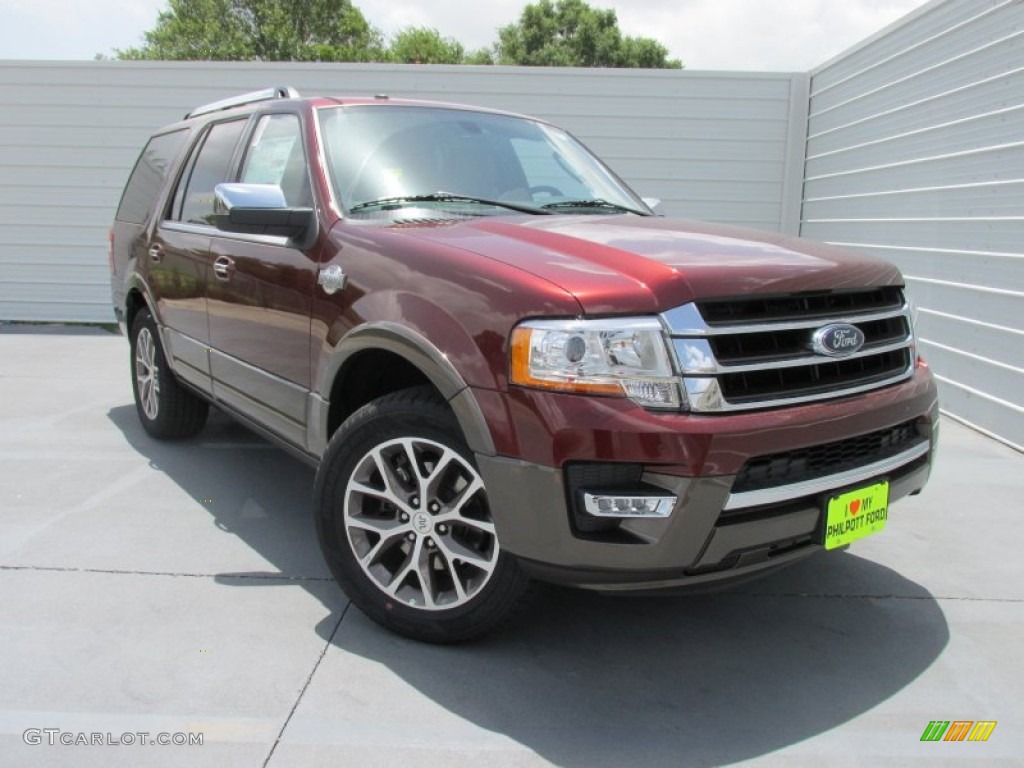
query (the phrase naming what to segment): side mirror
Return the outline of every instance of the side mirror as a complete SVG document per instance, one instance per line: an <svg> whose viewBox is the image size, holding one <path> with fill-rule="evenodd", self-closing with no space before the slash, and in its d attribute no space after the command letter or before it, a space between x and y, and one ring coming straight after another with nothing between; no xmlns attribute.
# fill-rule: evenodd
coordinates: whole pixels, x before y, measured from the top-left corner
<svg viewBox="0 0 1024 768"><path fill-rule="evenodd" d="M289 208L280 186L270 184L222 183L215 186L214 221L217 228L225 232L251 234L273 235L305 240L315 229L316 218L313 208Z"/></svg>

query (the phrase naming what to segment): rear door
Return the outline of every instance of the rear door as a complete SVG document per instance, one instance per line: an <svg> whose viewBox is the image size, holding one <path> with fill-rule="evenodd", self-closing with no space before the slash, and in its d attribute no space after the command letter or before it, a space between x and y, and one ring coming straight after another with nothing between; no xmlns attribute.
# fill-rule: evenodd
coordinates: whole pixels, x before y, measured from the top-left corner
<svg viewBox="0 0 1024 768"><path fill-rule="evenodd" d="M213 232L213 187L231 173L238 150L238 145L248 120L241 118L211 124L195 144L180 176L174 193L151 241L148 254L149 274L148 282L154 292L160 319L165 327L165 339L172 366L179 376L205 392L212 393L208 350L209 342L206 281L209 269L210 245Z"/></svg>

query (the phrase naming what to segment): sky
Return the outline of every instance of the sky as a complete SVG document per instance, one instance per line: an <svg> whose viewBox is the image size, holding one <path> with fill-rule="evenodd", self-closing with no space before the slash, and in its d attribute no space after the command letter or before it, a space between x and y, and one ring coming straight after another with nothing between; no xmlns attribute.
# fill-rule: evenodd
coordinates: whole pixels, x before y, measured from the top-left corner
<svg viewBox="0 0 1024 768"><path fill-rule="evenodd" d="M653 37L668 48L672 57L681 59L689 70L809 71L927 2L923 0L588 0L593 8L615 8L624 35ZM167 0L0 0L0 59L92 59L98 52L110 56L114 48L126 48L141 43L143 33L152 27ZM496 29L517 19L527 0L354 0L369 22L387 34L409 26L428 26L472 49L490 45L496 38Z"/></svg>

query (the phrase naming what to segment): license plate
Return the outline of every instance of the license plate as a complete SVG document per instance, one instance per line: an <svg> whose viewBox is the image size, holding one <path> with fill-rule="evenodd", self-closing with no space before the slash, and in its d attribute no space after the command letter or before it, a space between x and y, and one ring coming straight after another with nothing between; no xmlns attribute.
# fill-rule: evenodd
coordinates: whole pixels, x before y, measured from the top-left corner
<svg viewBox="0 0 1024 768"><path fill-rule="evenodd" d="M889 487L889 482L881 482L876 484L847 492L829 499L826 508L826 520L824 540L824 547L829 550L843 546L882 530L887 522Z"/></svg>

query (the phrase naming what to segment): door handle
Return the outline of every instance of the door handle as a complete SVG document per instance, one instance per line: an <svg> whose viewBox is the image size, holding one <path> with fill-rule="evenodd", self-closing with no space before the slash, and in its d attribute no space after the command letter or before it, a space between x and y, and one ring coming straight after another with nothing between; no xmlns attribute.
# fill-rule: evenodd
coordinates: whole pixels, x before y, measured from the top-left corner
<svg viewBox="0 0 1024 768"><path fill-rule="evenodd" d="M213 262L213 270L216 277L221 280L228 280L233 276L235 269L235 265L234 260L227 256L220 256Z"/></svg>
<svg viewBox="0 0 1024 768"><path fill-rule="evenodd" d="M151 261L154 263L159 263L162 261L164 253L162 247L158 244L154 244L147 250Z"/></svg>

